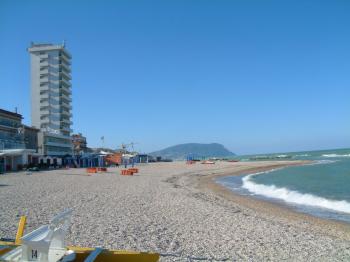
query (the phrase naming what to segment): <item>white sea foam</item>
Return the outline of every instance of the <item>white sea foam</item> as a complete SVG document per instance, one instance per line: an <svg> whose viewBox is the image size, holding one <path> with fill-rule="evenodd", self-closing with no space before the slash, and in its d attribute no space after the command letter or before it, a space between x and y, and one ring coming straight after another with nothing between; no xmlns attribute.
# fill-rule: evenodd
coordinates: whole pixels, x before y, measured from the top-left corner
<svg viewBox="0 0 350 262"><path fill-rule="evenodd" d="M263 173L261 172L245 176L242 180L243 182L242 187L255 194L260 195L271 198L279 199L284 201L288 203L292 203L302 205L312 206L317 207L324 208L340 212L349 213L350 215L350 203L344 200L332 200L310 194L306 194L296 191L290 190L284 187L277 187L274 185L266 185L254 183L250 178L254 176Z"/></svg>
<svg viewBox="0 0 350 262"><path fill-rule="evenodd" d="M318 160L311 163L305 165L316 165L325 164L329 164L334 163L340 161L338 160Z"/></svg>
<svg viewBox="0 0 350 262"><path fill-rule="evenodd" d="M330 158L343 157L350 157L350 154L324 154L321 156Z"/></svg>

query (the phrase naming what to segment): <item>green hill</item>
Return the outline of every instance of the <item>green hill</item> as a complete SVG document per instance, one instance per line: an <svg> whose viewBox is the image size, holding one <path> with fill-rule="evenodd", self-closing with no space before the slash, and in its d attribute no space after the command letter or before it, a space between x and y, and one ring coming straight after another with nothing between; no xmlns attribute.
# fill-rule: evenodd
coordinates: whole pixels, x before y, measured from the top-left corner
<svg viewBox="0 0 350 262"><path fill-rule="evenodd" d="M149 153L155 157L160 156L164 158L176 160L181 160L186 159L187 156L190 155L197 158L222 157L228 157L236 155L231 152L222 145L217 143L204 144L196 143L188 143L186 144L181 144L169 147L162 150Z"/></svg>

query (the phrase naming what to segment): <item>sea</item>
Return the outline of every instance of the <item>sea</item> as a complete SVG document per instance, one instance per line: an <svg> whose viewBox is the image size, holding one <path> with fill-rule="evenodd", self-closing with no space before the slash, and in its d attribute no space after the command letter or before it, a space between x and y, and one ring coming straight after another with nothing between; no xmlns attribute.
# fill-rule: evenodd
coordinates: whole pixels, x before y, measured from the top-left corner
<svg viewBox="0 0 350 262"><path fill-rule="evenodd" d="M350 223L350 149L339 149L335 150L330 150L299 152L275 154L243 156L239 157L240 161L269 160L313 160L311 164L274 169L269 171L250 174L251 173L244 174L240 176L232 176L217 178L216 182L239 194L258 198L264 200L288 206L296 211L327 219L337 220Z"/></svg>

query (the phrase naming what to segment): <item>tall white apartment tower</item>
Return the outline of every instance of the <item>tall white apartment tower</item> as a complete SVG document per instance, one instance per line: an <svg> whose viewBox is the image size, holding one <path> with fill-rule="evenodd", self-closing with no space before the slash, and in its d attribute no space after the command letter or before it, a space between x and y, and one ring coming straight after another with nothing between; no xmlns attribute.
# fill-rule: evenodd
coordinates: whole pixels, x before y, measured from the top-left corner
<svg viewBox="0 0 350 262"><path fill-rule="evenodd" d="M71 67L71 56L65 47L64 42L62 45L44 44L38 44L32 43L28 49L31 59L31 117L32 125L40 130L38 140L39 153L44 155L55 156L72 155L71 128L72 122L71 120L72 116L71 112L72 108L71 103Z"/></svg>

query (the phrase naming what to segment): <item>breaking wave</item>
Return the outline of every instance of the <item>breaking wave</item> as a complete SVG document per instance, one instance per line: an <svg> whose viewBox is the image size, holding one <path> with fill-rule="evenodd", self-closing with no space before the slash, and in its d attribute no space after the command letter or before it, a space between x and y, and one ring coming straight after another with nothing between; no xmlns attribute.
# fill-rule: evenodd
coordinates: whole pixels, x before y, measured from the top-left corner
<svg viewBox="0 0 350 262"><path fill-rule="evenodd" d="M340 160L318 160L311 163L305 165L315 165L330 164L335 163L339 161Z"/></svg>
<svg viewBox="0 0 350 262"><path fill-rule="evenodd" d="M340 212L349 213L350 215L350 203L344 200L332 200L310 194L306 194L296 191L290 190L284 187L277 187L274 185L269 185L257 184L251 181L251 177L262 173L262 172L244 176L241 182L243 182L242 187L255 194L260 195L271 198L279 199L284 201L288 203L311 206L329 209Z"/></svg>
<svg viewBox="0 0 350 262"><path fill-rule="evenodd" d="M343 157L350 157L350 154L341 154L343 155L337 154L324 154L321 156L330 158Z"/></svg>

